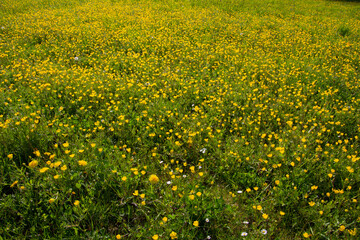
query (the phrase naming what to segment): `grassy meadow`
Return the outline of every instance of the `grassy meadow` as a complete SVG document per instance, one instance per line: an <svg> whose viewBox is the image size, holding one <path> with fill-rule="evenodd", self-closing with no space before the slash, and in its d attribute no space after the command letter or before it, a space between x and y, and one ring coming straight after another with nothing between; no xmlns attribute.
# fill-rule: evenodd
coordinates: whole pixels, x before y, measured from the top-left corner
<svg viewBox="0 0 360 240"><path fill-rule="evenodd" d="M317 0L22 0L1 0L0 5L0 239L229 239L360 239L360 234L360 67L360 2Z"/></svg>

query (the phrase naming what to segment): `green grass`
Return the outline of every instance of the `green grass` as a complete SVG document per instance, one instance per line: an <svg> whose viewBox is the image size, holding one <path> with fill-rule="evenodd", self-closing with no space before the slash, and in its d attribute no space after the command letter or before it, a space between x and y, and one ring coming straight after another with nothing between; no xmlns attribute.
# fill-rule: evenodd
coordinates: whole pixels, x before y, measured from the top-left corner
<svg viewBox="0 0 360 240"><path fill-rule="evenodd" d="M24 1L6 0L0 4L0 147L0 237L4 239L159 239L261 239L358 239L360 223L359 188L360 74L359 67L360 45L360 5L356 2L334 1L277 1L221 0L189 1L51 0Z"/></svg>

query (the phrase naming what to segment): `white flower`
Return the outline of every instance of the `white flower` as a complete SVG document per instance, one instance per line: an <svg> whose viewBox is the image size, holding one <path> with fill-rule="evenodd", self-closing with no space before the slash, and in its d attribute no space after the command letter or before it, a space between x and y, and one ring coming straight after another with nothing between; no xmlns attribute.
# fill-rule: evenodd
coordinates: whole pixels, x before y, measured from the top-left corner
<svg viewBox="0 0 360 240"><path fill-rule="evenodd" d="M74 57L74 60L77 61L80 59L78 57Z"/></svg>
<svg viewBox="0 0 360 240"><path fill-rule="evenodd" d="M244 221L243 224L249 224L249 222L248 221Z"/></svg>
<svg viewBox="0 0 360 240"><path fill-rule="evenodd" d="M170 185L171 183L171 181L167 181L167 184Z"/></svg>
<svg viewBox="0 0 360 240"><path fill-rule="evenodd" d="M211 239L211 236L207 236L207 239Z"/></svg>
<svg viewBox="0 0 360 240"><path fill-rule="evenodd" d="M207 218L204 220L207 222L209 222L209 219Z"/></svg>
<svg viewBox="0 0 360 240"><path fill-rule="evenodd" d="M183 174L183 178L186 178L188 176L184 175Z"/></svg>
<svg viewBox="0 0 360 240"><path fill-rule="evenodd" d="M204 154L205 153L207 149L205 148L203 148L199 151Z"/></svg>
<svg viewBox="0 0 360 240"><path fill-rule="evenodd" d="M266 229L262 229L261 232L262 234L266 235L267 234L267 230Z"/></svg>
<svg viewBox="0 0 360 240"><path fill-rule="evenodd" d="M158 162L161 164L164 162L162 161Z"/></svg>
<svg viewBox="0 0 360 240"><path fill-rule="evenodd" d="M197 167L200 169L203 167L199 166Z"/></svg>
<svg viewBox="0 0 360 240"><path fill-rule="evenodd" d="M247 236L249 234L247 232L243 232L242 231L241 236Z"/></svg>
<svg viewBox="0 0 360 240"><path fill-rule="evenodd" d="M236 192L240 194L244 192L240 190Z"/></svg>

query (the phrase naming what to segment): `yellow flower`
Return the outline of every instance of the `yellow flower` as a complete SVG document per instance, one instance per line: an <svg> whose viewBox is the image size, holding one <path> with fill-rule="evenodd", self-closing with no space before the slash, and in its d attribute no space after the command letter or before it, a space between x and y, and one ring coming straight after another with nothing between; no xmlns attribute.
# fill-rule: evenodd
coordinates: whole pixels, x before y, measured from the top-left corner
<svg viewBox="0 0 360 240"><path fill-rule="evenodd" d="M264 213L262 216L264 219L268 219L268 215Z"/></svg>
<svg viewBox="0 0 360 240"><path fill-rule="evenodd" d="M60 161L58 161L54 163L54 167L57 167L61 165L63 163Z"/></svg>
<svg viewBox="0 0 360 240"><path fill-rule="evenodd" d="M127 179L126 175L125 177L124 175L121 179L123 180L121 181L126 181Z"/></svg>
<svg viewBox="0 0 360 240"><path fill-rule="evenodd" d="M286 212L280 211L280 215L282 215L282 216L286 214L284 213Z"/></svg>
<svg viewBox="0 0 360 240"><path fill-rule="evenodd" d="M142 206L145 206L146 204L145 200L144 202L143 200L141 203Z"/></svg>
<svg viewBox="0 0 360 240"><path fill-rule="evenodd" d="M162 219L165 224L168 220L168 219L169 218L165 217Z"/></svg>
<svg viewBox="0 0 360 240"><path fill-rule="evenodd" d="M89 144L92 146L90 147L94 147L93 148L97 145L94 143Z"/></svg>
<svg viewBox="0 0 360 240"><path fill-rule="evenodd" d="M63 145L63 147L67 148L68 146L69 148L69 143L67 142L66 141Z"/></svg>
<svg viewBox="0 0 360 240"><path fill-rule="evenodd" d="M13 154L8 154L8 156L6 156L10 159L11 159L13 158Z"/></svg>
<svg viewBox="0 0 360 240"><path fill-rule="evenodd" d="M315 205L315 202L311 201L310 203L309 201L309 204L311 207Z"/></svg>
<svg viewBox="0 0 360 240"><path fill-rule="evenodd" d="M189 199L192 200L194 200L195 196L193 195L189 195Z"/></svg>
<svg viewBox="0 0 360 240"><path fill-rule="evenodd" d="M11 184L10 188L12 188L19 182L17 180L15 181Z"/></svg>
<svg viewBox="0 0 360 240"><path fill-rule="evenodd" d="M150 183L153 183L154 184L159 182L159 178L154 174L153 174L151 175L150 175L149 179Z"/></svg>
<svg viewBox="0 0 360 240"><path fill-rule="evenodd" d="M355 228L352 230L349 229L348 231L350 235L355 236L357 231L357 229Z"/></svg>
<svg viewBox="0 0 360 240"><path fill-rule="evenodd" d="M196 194L199 198L202 194L201 192L197 192Z"/></svg>
<svg viewBox="0 0 360 240"><path fill-rule="evenodd" d="M259 205L255 208L260 211L261 209L262 211L262 206L260 205Z"/></svg>
<svg viewBox="0 0 360 240"><path fill-rule="evenodd" d="M116 239L119 239L117 240L121 239L121 235L119 233L117 236L116 234Z"/></svg>
<svg viewBox="0 0 360 240"><path fill-rule="evenodd" d="M305 238L309 238L311 235L312 234L308 234L306 231L303 235Z"/></svg>
<svg viewBox="0 0 360 240"><path fill-rule="evenodd" d="M343 225L342 225L339 227L339 231L343 231L347 228Z"/></svg>
<svg viewBox="0 0 360 240"><path fill-rule="evenodd" d="M41 155L39 150L35 151L34 154L38 157L42 156Z"/></svg>
<svg viewBox="0 0 360 240"><path fill-rule="evenodd" d="M50 204L54 202L55 200L56 199L52 198L48 200L50 201L49 202Z"/></svg>
<svg viewBox="0 0 360 240"><path fill-rule="evenodd" d="M177 189L177 186L173 186L172 189L174 191L178 190Z"/></svg>
<svg viewBox="0 0 360 240"><path fill-rule="evenodd" d="M134 190L136 191L133 193L134 196L138 196L139 194L138 190Z"/></svg>
<svg viewBox="0 0 360 240"><path fill-rule="evenodd" d="M46 167L43 167L45 168L41 168L39 171L40 173L44 173L50 168Z"/></svg>
<svg viewBox="0 0 360 240"><path fill-rule="evenodd" d="M59 175L55 175L54 178L54 179L58 179L60 176Z"/></svg>
<svg viewBox="0 0 360 240"><path fill-rule="evenodd" d="M159 236L157 234L153 236L152 239L154 240L158 240Z"/></svg>
<svg viewBox="0 0 360 240"><path fill-rule="evenodd" d="M75 200L74 205L77 206L81 203L80 202L79 200Z"/></svg>
<svg viewBox="0 0 360 240"><path fill-rule="evenodd" d="M38 161L34 160L32 161L28 164L30 168L34 168L38 165Z"/></svg>
<svg viewBox="0 0 360 240"><path fill-rule="evenodd" d="M172 239L177 239L177 233L173 231L170 233L171 240Z"/></svg>
<svg viewBox="0 0 360 240"><path fill-rule="evenodd" d="M67 166L65 165L61 167L62 172L63 171L67 170Z"/></svg>
<svg viewBox="0 0 360 240"><path fill-rule="evenodd" d="M85 166L89 163L85 162L87 161L82 160L78 161L78 164L81 166Z"/></svg>
<svg viewBox="0 0 360 240"><path fill-rule="evenodd" d="M194 221L193 224L193 226L198 227L199 226L199 222L198 221Z"/></svg>
<svg viewBox="0 0 360 240"><path fill-rule="evenodd" d="M284 154L285 150L285 148L283 147L277 147L274 149L278 151L282 154Z"/></svg>
<svg viewBox="0 0 360 240"><path fill-rule="evenodd" d="M140 194L140 198L144 198L143 199L145 198L145 194Z"/></svg>

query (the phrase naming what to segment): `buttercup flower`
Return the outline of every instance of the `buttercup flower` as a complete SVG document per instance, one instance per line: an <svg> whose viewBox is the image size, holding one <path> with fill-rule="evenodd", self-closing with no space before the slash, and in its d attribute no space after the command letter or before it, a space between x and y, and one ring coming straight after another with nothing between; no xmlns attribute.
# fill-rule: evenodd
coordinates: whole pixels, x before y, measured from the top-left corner
<svg viewBox="0 0 360 240"><path fill-rule="evenodd" d="M36 160L34 160L32 161L27 165L31 168L35 168L38 164L38 161Z"/></svg>
<svg viewBox="0 0 360 240"><path fill-rule="evenodd" d="M310 233L309 235L306 231L304 234L303 232L303 236L306 238L308 238L312 235Z"/></svg>
<svg viewBox="0 0 360 240"><path fill-rule="evenodd" d="M87 161L82 160L78 161L78 164L81 166L85 166L89 163L85 162Z"/></svg>
<svg viewBox="0 0 360 240"><path fill-rule="evenodd" d="M44 173L50 168L46 167L43 167L45 168L41 168L39 171L40 173Z"/></svg>
<svg viewBox="0 0 360 240"><path fill-rule="evenodd" d="M150 175L149 179L150 183L153 183L154 184L159 182L159 178L154 174L153 174L151 175Z"/></svg>
<svg viewBox="0 0 360 240"><path fill-rule="evenodd" d="M170 233L171 240L172 239L177 239L177 233L173 231Z"/></svg>

